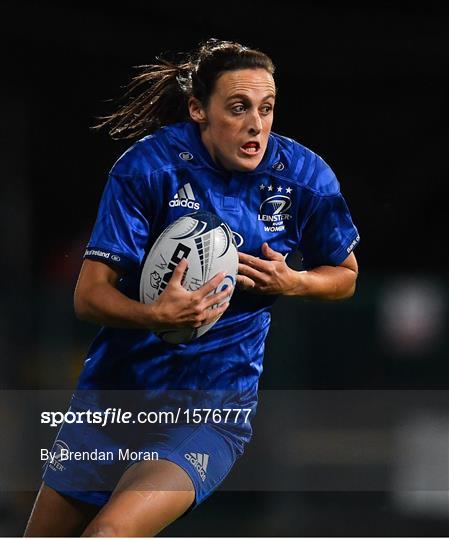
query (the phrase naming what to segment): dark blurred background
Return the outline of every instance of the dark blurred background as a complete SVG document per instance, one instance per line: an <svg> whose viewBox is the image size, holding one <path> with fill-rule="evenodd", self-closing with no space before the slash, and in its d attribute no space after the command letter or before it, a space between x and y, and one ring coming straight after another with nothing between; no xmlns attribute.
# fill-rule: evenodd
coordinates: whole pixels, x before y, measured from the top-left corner
<svg viewBox="0 0 449 540"><path fill-rule="evenodd" d="M447 74L448 70L447 3L425 2L414 7L391 3L247 2L176 4L130 0L121 4L106 2L1 1L1 133L0 232L2 260L0 267L0 387L3 393L1 460L11 466L0 474L0 535L21 535L35 495L32 489L13 488L18 468L26 472L26 464L15 459L25 437L38 427L6 403L10 391L72 389L96 328L73 318L72 291L109 168L128 145L91 130L95 117L112 111L111 98L117 98L134 73L133 66L149 63L162 51L188 51L208 37L236 40L267 52L277 65L276 78L279 90L274 131L293 138L320 154L336 173L362 238L356 253L361 268L357 296L342 303L281 299L275 307L261 384L261 403L252 444L221 490L191 514L165 531L172 536L449 536L448 461L449 425L446 392L449 386L447 343L448 282L447 233ZM270 478L278 470L285 483Z"/></svg>

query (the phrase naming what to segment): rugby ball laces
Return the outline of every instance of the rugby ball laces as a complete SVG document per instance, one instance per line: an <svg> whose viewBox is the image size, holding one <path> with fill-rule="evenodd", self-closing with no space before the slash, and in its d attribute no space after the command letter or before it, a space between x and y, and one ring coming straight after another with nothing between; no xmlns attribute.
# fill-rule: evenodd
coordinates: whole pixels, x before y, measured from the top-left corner
<svg viewBox="0 0 449 540"><path fill-rule="evenodd" d="M182 283L185 288L190 291L195 291L219 272L225 272L225 278L211 294L222 291L230 286L235 287L236 277L238 270L238 256L236 244L231 230L227 224L214 213L201 211L182 216L168 226L159 236L152 247L145 261L142 271L140 283L140 301L146 303L152 303L163 293L177 265L185 257L188 261L188 267L184 275ZM189 327L165 328L156 332L161 339L169 343L176 344L187 343L203 335L214 326L219 318L198 328Z"/></svg>

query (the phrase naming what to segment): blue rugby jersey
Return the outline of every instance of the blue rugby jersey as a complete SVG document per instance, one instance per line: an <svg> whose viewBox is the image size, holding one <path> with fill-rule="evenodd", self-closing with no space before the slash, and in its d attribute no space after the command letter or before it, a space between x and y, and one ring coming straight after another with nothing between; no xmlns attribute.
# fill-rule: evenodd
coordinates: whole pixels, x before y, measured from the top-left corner
<svg viewBox="0 0 449 540"><path fill-rule="evenodd" d="M119 158L111 170L101 201L96 222L84 257L110 264L124 271L118 289L138 301L140 272L147 253L164 228L181 216L198 210L215 212L231 227L240 251L261 257L262 242L267 241L271 248L285 255L298 249L302 252L304 268L340 264L357 245L359 237L333 171L318 155L291 139L271 133L265 155L257 168L250 172L230 172L215 164L202 142L197 125L192 122L183 122L165 127L137 142ZM236 290L228 310L209 332L189 344L173 345L165 343L150 331L102 328L91 345L79 382L78 389L214 389L233 390L254 395L261 372L264 344L270 321L270 308L276 297L246 293Z"/></svg>

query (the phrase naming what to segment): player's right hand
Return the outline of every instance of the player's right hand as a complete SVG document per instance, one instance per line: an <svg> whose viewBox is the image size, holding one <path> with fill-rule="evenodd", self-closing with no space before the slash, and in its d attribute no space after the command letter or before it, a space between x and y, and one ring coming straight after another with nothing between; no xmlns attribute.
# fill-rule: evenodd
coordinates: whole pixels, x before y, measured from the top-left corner
<svg viewBox="0 0 449 540"><path fill-rule="evenodd" d="M184 257L176 267L163 293L149 307L151 311L152 327L155 331L177 327L191 327L196 328L215 321L229 306L229 298L232 291L230 287L220 292L214 292L225 277L225 273L219 273L195 291L187 291L182 284L184 274L188 266L188 262Z"/></svg>

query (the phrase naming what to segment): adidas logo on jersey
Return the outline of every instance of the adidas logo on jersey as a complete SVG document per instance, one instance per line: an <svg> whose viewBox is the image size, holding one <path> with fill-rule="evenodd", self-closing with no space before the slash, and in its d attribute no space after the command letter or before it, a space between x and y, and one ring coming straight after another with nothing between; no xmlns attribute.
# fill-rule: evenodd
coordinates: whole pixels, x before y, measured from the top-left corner
<svg viewBox="0 0 449 540"><path fill-rule="evenodd" d="M205 481L206 477L206 473L209 459L209 455L207 454L196 453L190 452L191 453L186 453L184 457L193 465L199 474L203 482Z"/></svg>
<svg viewBox="0 0 449 540"><path fill-rule="evenodd" d="M190 182L181 187L178 191L173 198L169 203L169 207L177 207L179 206L191 209L197 210L200 208L200 204L196 201Z"/></svg>

